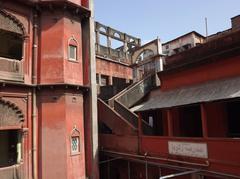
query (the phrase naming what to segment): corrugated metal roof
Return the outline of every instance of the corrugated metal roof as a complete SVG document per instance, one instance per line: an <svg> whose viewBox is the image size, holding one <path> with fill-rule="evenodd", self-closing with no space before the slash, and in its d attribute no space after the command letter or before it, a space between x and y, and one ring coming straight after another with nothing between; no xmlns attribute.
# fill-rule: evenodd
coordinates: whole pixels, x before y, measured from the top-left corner
<svg viewBox="0 0 240 179"><path fill-rule="evenodd" d="M240 97L240 77L236 78L234 78L215 81L210 81L210 82L192 86L180 88L164 92L159 89L151 92L148 100L137 107L137 106L134 107L135 111L144 111L148 110L166 108L179 106L199 103L204 102L216 101L218 100L236 98Z"/></svg>

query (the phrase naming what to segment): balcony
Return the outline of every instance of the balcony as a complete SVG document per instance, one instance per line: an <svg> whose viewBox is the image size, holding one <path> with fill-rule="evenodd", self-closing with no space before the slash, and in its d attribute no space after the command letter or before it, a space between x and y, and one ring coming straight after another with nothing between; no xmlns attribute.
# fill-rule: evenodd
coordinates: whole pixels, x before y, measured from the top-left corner
<svg viewBox="0 0 240 179"><path fill-rule="evenodd" d="M2 57L0 57L0 80L15 81L19 82L23 82L24 78L23 73L23 62L18 60L11 59Z"/></svg>
<svg viewBox="0 0 240 179"><path fill-rule="evenodd" d="M0 178L3 179L22 179L24 178L23 173L23 164L16 164L18 165L14 165L7 167L0 168Z"/></svg>

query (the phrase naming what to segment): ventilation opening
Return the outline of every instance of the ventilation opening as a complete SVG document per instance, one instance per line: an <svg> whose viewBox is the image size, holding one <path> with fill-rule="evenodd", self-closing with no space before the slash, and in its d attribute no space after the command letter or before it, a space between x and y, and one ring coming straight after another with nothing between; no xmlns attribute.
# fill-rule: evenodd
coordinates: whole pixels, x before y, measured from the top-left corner
<svg viewBox="0 0 240 179"><path fill-rule="evenodd" d="M228 102L226 106L227 110L228 120L228 136L231 137L240 137L240 101L235 101L233 102Z"/></svg>
<svg viewBox="0 0 240 179"><path fill-rule="evenodd" d="M202 129L201 114L201 110L200 105L195 105L197 106L190 106L182 107L178 108L179 112L179 127L178 136L183 137L202 137Z"/></svg>
<svg viewBox="0 0 240 179"><path fill-rule="evenodd" d="M0 167L6 167L20 163L21 159L21 135L20 131L16 130L3 130L5 131L0 131Z"/></svg>
<svg viewBox="0 0 240 179"><path fill-rule="evenodd" d="M10 32L4 30L0 30L0 57L12 59L21 60L22 58L23 41L21 37L18 34Z"/></svg>

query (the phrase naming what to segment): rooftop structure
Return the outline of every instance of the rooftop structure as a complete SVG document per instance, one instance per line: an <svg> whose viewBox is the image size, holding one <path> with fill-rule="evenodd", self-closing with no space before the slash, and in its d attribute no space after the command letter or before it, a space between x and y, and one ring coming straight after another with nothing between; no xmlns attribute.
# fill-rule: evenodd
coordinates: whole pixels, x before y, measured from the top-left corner
<svg viewBox="0 0 240 179"><path fill-rule="evenodd" d="M195 31L191 31L193 32L190 32L174 39L163 44L163 53L168 56L170 56L181 52L197 46L205 42L205 38L204 36L200 34Z"/></svg>

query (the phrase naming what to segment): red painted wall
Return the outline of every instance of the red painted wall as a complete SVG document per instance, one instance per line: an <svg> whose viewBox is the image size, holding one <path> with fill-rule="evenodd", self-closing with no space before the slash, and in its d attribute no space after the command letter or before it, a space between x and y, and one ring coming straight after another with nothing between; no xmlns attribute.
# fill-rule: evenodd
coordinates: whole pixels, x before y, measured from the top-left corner
<svg viewBox="0 0 240 179"><path fill-rule="evenodd" d="M211 137L228 137L226 136L228 128L227 117L226 109L224 104L219 102L214 102L216 103L212 103L204 104L205 106L207 116L207 120L208 136ZM216 123L217 125L217 130L216 127Z"/></svg>
<svg viewBox="0 0 240 179"><path fill-rule="evenodd" d="M76 93L68 94L64 94L64 91L52 90L52 94L48 91L43 91L39 97L38 96L39 102L39 118L40 158L40 163L39 167L40 173L40 178L45 179L53 178L64 179L85 178L85 156L84 133L83 110L83 99L81 94ZM71 136L74 131L75 127L80 133L80 153L72 156L71 149Z"/></svg>
<svg viewBox="0 0 240 179"><path fill-rule="evenodd" d="M82 51L82 34L81 23L79 22L79 18L71 18L69 14L67 17L65 15L64 20L64 36L63 40L64 46L63 52L64 50L64 81L65 83L83 85L83 76ZM74 62L70 60L69 61L68 50L69 41L72 40L76 41L77 49L77 60L78 61Z"/></svg>
<svg viewBox="0 0 240 179"><path fill-rule="evenodd" d="M37 91L37 98L38 108L37 115L39 139L37 148L38 156L38 168L39 178L44 179L58 178L66 179L85 178L85 162L84 117L83 95L80 89L68 89L54 86L54 88L44 88L39 87ZM38 29L38 60L37 64L38 76L38 84L50 84L53 86L57 83L64 83L78 85L83 85L82 38L83 40L81 18L61 9L54 8L54 11L42 8L37 19L39 20ZM21 85L17 84L8 86L7 81L4 86L0 87L0 97L16 104L24 112L24 127L27 131L24 135L23 139L24 149L24 178L28 179L32 178L32 91L32 87L25 84L32 84L32 69L33 13L33 9L29 6L24 4L24 2L19 3L12 1L1 2L1 7L9 13L17 18L24 26L26 33L26 38L24 42L23 58L24 81ZM75 126L80 131L80 143L81 149L80 153L76 155L72 155L70 146L71 133ZM77 62L68 61L68 44L70 38L74 38L77 42L78 51L77 52L78 58ZM69 2L81 5L82 0L69 0ZM88 0L84 0L84 5L88 6ZM84 72L89 73L88 68ZM86 63L90 60L85 58Z"/></svg>
<svg viewBox="0 0 240 179"><path fill-rule="evenodd" d="M64 66L63 68L64 60L64 41L67 39L63 39L64 35L64 20L63 13L59 12L55 12L54 17L51 12L42 12L40 25L41 27L39 52L40 50L39 59L40 68L39 75L40 80L39 83L47 84L50 83L63 83L64 81Z"/></svg>
<svg viewBox="0 0 240 179"><path fill-rule="evenodd" d="M161 84L161 90L167 90L174 89L179 87L191 85L206 82L211 80L215 80L240 75L240 56L235 56L237 57L234 57L222 60L216 60L215 62L204 65L200 65L197 67L184 70L171 73L172 74L165 74L159 75L160 78L162 83Z"/></svg>
<svg viewBox="0 0 240 179"><path fill-rule="evenodd" d="M83 96L80 94L74 93L66 95L65 99L66 107L66 126L67 130L66 137L67 135L66 143L68 147L67 148L67 159L68 169L67 167L68 175L68 179L83 178L85 178L85 149L84 128L84 122L83 101ZM80 134L80 153L77 155L73 155L71 154L70 145L71 147L70 139L70 135L73 131L74 127L75 127L79 130Z"/></svg>
<svg viewBox="0 0 240 179"><path fill-rule="evenodd" d="M107 60L99 59L101 58L96 58L96 73L103 75L116 77L118 78L131 79L133 78L132 69L131 67L118 63L112 62Z"/></svg>
<svg viewBox="0 0 240 179"><path fill-rule="evenodd" d="M83 80L82 57L82 35L80 19L75 17L75 18L66 13L60 12L55 12L54 17L52 12L44 12L41 19L41 33L40 40L41 44L40 49L41 52L40 57L40 83L48 84L49 83L63 83L83 85ZM77 46L77 60L75 61L69 60L69 55L68 53L69 49L69 45L71 40L75 41ZM48 40L51 36L51 41Z"/></svg>

